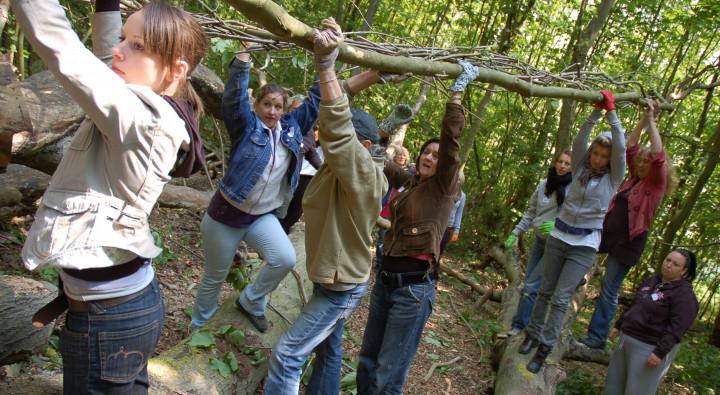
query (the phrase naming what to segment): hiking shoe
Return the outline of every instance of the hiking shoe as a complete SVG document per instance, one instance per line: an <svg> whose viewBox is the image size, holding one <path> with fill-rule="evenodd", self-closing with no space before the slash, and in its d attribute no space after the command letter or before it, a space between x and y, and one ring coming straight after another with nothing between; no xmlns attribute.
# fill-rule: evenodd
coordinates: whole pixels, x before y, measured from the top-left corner
<svg viewBox="0 0 720 395"><path fill-rule="evenodd" d="M263 315L258 316L252 314L245 310L239 301L239 299L236 299L235 304L236 308L247 317L251 324L260 332L264 333L268 328L266 317Z"/></svg>
<svg viewBox="0 0 720 395"><path fill-rule="evenodd" d="M579 340L580 343L592 349L604 349L605 347L605 341L594 339L587 337L584 338Z"/></svg>
<svg viewBox="0 0 720 395"><path fill-rule="evenodd" d="M523 341L523 342L518 349L519 354L528 354L529 352L540 344L538 340L535 339L526 333L525 337Z"/></svg>
<svg viewBox="0 0 720 395"><path fill-rule="evenodd" d="M527 370L532 373L537 374L544 364L545 360L552 351L552 347L548 346L544 344L540 344L536 352L532 358L526 366Z"/></svg>
<svg viewBox="0 0 720 395"><path fill-rule="evenodd" d="M519 329L512 327L510 330L499 333L495 336L499 339L504 339L518 335L521 331L521 329Z"/></svg>

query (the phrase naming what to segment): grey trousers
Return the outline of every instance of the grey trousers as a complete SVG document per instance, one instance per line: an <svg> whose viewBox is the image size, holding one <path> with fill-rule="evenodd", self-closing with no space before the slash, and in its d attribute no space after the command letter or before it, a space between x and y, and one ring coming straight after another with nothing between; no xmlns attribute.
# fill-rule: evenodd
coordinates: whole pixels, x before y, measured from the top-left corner
<svg viewBox="0 0 720 395"><path fill-rule="evenodd" d="M527 334L548 346L553 347L559 336L568 306L575 290L583 277L591 268L596 252L593 248L584 246L573 246L553 237L549 236L545 246L543 258L543 275L537 299L528 325L526 329Z"/></svg>
<svg viewBox="0 0 720 395"><path fill-rule="evenodd" d="M654 350L655 346L640 341L630 336L622 334L617 347L611 357L607 372L605 393L609 395L654 395L659 384L671 365L679 349L680 344L675 345L662 361L661 365L656 368L647 368L646 362L649 355Z"/></svg>

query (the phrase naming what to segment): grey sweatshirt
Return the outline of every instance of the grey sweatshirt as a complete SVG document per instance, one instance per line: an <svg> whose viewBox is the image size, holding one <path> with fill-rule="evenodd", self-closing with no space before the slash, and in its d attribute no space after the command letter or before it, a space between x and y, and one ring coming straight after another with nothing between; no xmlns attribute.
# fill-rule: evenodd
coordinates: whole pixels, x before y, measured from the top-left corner
<svg viewBox="0 0 720 395"><path fill-rule="evenodd" d="M603 221L610 201L621 184L623 180L626 168L626 151L624 131L615 111L606 112L606 118L611 127L612 137L612 148L609 172L594 182L589 182L584 187L580 181L583 174L586 170L583 165L588 154L588 140L593 127L602 117L602 110L595 109L580 129L573 142L572 151L572 162L577 171L573 170L573 180L569 185L564 203L560 211L558 218L567 224L578 228L593 229L602 229Z"/></svg>

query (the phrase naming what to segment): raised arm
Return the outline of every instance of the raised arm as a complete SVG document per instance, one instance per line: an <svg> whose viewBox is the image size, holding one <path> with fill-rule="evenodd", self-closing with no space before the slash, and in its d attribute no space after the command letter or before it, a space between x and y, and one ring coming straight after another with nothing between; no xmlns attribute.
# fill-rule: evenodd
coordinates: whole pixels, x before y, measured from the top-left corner
<svg viewBox="0 0 720 395"><path fill-rule="evenodd" d="M572 143L572 163L579 168L582 168L582 164L585 158L587 147L588 149L588 142L590 134L594 126L602 117L602 109L595 108L590 115L580 128ZM576 174L581 174L579 170Z"/></svg>
<svg viewBox="0 0 720 395"><path fill-rule="evenodd" d="M610 175L613 187L616 189L620 186L625 176L626 166L626 151L624 131L615 111L616 110L606 111L606 118L611 127L612 137L612 152L610 160Z"/></svg>
<svg viewBox="0 0 720 395"><path fill-rule="evenodd" d="M245 52L241 52L234 57L229 66L228 75L228 79L225 84L222 101L222 110L224 122L230 136L233 142L241 138L243 133L247 128L252 126L253 116L249 98L248 87L250 74L251 62L249 53Z"/></svg>
<svg viewBox="0 0 720 395"><path fill-rule="evenodd" d="M83 45L71 26L62 7L54 0L13 0L11 5L17 21L35 51L70 96L76 101L102 134L112 141L121 143L133 124L144 119L141 112L146 106L126 85L124 81ZM105 32L118 30L119 19L114 15L98 15L93 18L95 33L103 37L97 47L102 50L99 56L107 56L107 46L111 46Z"/></svg>

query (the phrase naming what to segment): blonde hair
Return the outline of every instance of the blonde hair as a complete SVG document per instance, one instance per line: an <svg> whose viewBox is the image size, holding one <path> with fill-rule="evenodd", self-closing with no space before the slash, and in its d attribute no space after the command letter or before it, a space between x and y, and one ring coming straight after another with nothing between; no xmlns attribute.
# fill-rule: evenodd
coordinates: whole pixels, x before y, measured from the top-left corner
<svg viewBox="0 0 720 395"><path fill-rule="evenodd" d="M207 47L207 37L204 31L194 17L185 11L161 1L156 1L148 4L142 8L144 23L143 41L149 52L160 57L162 66L171 68L177 60L182 60L188 63L187 78L204 58ZM201 99L187 79L183 78L180 82L177 90L173 96L188 100L195 109L197 118L203 113L204 109Z"/></svg>
<svg viewBox="0 0 720 395"><path fill-rule="evenodd" d="M670 157L666 151L665 156L665 161L664 165L666 169L666 182L665 195L669 195L674 191L677 186L679 181ZM650 155L651 151L650 147L645 146L640 148L637 156L638 160L641 156ZM637 159L635 165L630 170L631 176L637 176Z"/></svg>

